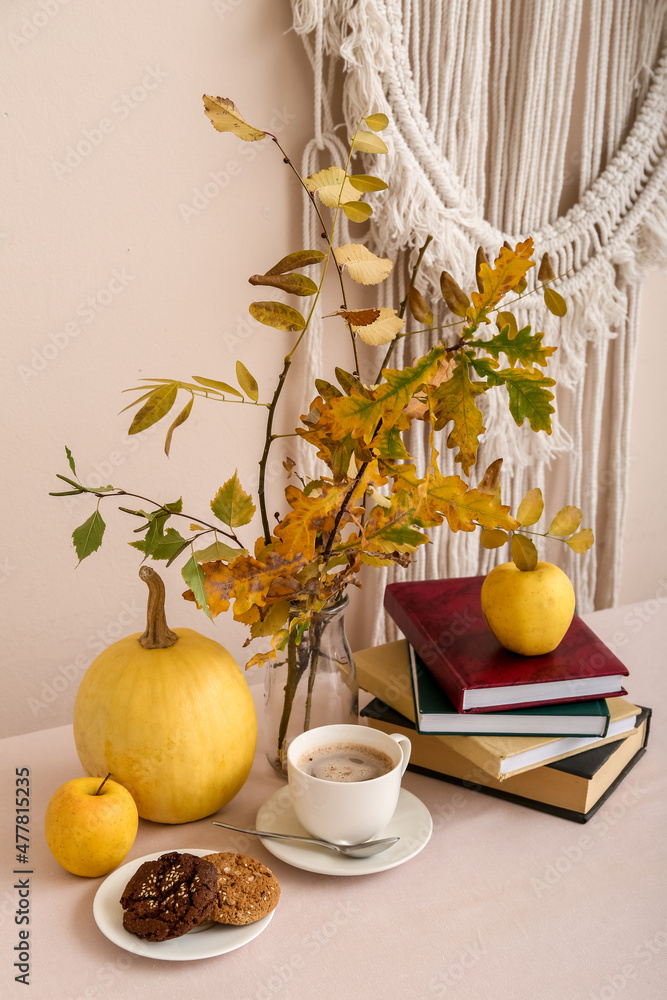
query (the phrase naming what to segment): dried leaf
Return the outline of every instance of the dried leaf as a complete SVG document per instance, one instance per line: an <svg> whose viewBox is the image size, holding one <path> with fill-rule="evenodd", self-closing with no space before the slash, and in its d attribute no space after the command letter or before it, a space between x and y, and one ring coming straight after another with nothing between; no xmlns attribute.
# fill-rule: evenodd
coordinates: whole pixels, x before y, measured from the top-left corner
<svg viewBox="0 0 667 1000"><path fill-rule="evenodd" d="M565 300L560 294L550 287L544 288L544 299L547 309L554 315L558 317L562 317L566 315L567 311L567 304Z"/></svg>
<svg viewBox="0 0 667 1000"><path fill-rule="evenodd" d="M393 268L393 263L390 259L378 257L361 244L345 244L334 249L333 253L339 268L347 268L349 275L355 282L367 285L377 284L385 280Z"/></svg>
<svg viewBox="0 0 667 1000"><path fill-rule="evenodd" d="M374 113L365 117L364 120L368 126L370 128L374 131L382 131L389 125L389 118L383 113Z"/></svg>
<svg viewBox="0 0 667 1000"><path fill-rule="evenodd" d="M550 261L549 255L545 252L542 257L538 273L538 282L541 283L554 280L556 276Z"/></svg>
<svg viewBox="0 0 667 1000"><path fill-rule="evenodd" d="M374 191L385 190L388 186L386 182L380 178L373 175L361 174L348 176L348 180L353 187L359 191L364 193Z"/></svg>
<svg viewBox="0 0 667 1000"><path fill-rule="evenodd" d="M342 208L344 213L349 220L356 223L363 223L372 215L373 211L372 207L365 202L347 202L342 204Z"/></svg>
<svg viewBox="0 0 667 1000"><path fill-rule="evenodd" d="M224 382L211 379L199 376L193 376L193 380L203 386L214 389L225 394L231 394L237 397L243 398L242 394L239 390Z"/></svg>
<svg viewBox="0 0 667 1000"><path fill-rule="evenodd" d="M490 550L500 547L507 542L509 537L507 533L500 529L492 529L482 528L480 535L480 542L483 547Z"/></svg>
<svg viewBox="0 0 667 1000"><path fill-rule="evenodd" d="M260 285L276 287L289 293L301 296L309 296L314 294L318 291L318 287L311 279L306 276L299 274L274 275L268 274L262 275L256 274L247 279L251 285Z"/></svg>
<svg viewBox="0 0 667 1000"><path fill-rule="evenodd" d="M268 275L274 275L283 274L301 267L313 265L321 262L324 258L325 254L318 250L301 250L288 255L280 260L280 261L265 273Z"/></svg>
<svg viewBox="0 0 667 1000"><path fill-rule="evenodd" d="M544 508L544 504L542 492L540 488L533 488L528 491L519 505L516 515L516 517L522 527L526 527L534 524L541 518Z"/></svg>
<svg viewBox="0 0 667 1000"><path fill-rule="evenodd" d="M258 383L246 367L241 361L236 361L236 371L237 379L241 388L253 402L257 402L258 398Z"/></svg>
<svg viewBox="0 0 667 1000"><path fill-rule="evenodd" d="M136 414L128 431L128 436L144 431L162 418L171 408L176 399L178 388L176 384L170 383L162 386L152 392L146 402Z"/></svg>
<svg viewBox="0 0 667 1000"><path fill-rule="evenodd" d="M249 494L242 489L238 478L237 469L234 474L218 491L210 506L216 517L224 523L231 527L239 527L251 521L256 509Z"/></svg>
<svg viewBox="0 0 667 1000"><path fill-rule="evenodd" d="M515 533L512 538L511 551L513 560L520 571L531 571L535 569L538 559L538 555L537 550L532 540L520 534Z"/></svg>
<svg viewBox="0 0 667 1000"><path fill-rule="evenodd" d="M266 133L248 124L244 119L238 109L230 99L205 95L203 97L206 115L212 123L215 129L221 132L232 132L245 141L255 141L263 139Z"/></svg>
<svg viewBox="0 0 667 1000"><path fill-rule="evenodd" d="M173 422L169 428L166 436L164 448L166 456L169 456L171 442L174 430L185 422L189 416L193 406L194 401L194 397L191 397L186 405Z"/></svg>
<svg viewBox="0 0 667 1000"><path fill-rule="evenodd" d="M351 322L352 330L366 343L374 346L391 342L405 325L405 321L397 315L396 310L382 306L379 310L379 317L369 324L357 325Z"/></svg>
<svg viewBox="0 0 667 1000"><path fill-rule="evenodd" d="M461 288L453 277L446 271L442 271L440 278L440 283L441 293L446 304L452 313L461 317L465 317L470 304L470 300L468 296Z"/></svg>
<svg viewBox="0 0 667 1000"><path fill-rule="evenodd" d="M488 268L488 259L484 250L481 246L477 248L475 264L475 270L477 286L480 293L483 292L484 286L483 280L481 274L481 266L485 264Z"/></svg>
<svg viewBox="0 0 667 1000"><path fill-rule="evenodd" d="M566 543L576 554L582 554L588 550L594 543L594 536L593 531L589 528L584 528L579 531L570 538L566 539Z"/></svg>
<svg viewBox="0 0 667 1000"><path fill-rule="evenodd" d="M303 183L309 192L317 193L322 203L328 207L335 208L342 202L357 202L361 196L360 190L354 187L347 178L345 170L337 166L333 166L321 170L303 179Z"/></svg>
<svg viewBox="0 0 667 1000"><path fill-rule="evenodd" d="M281 302L264 301L250 303L249 311L254 318L264 324L283 331L298 331L305 328L306 321L299 311Z"/></svg>
<svg viewBox="0 0 667 1000"><path fill-rule="evenodd" d="M478 488L481 492L486 493L494 497L499 496L500 486L500 474L503 462L502 457L491 463L486 470L482 479L478 484Z"/></svg>
<svg viewBox="0 0 667 1000"><path fill-rule="evenodd" d="M557 512L548 529L548 534L554 536L561 537L572 534L578 529L582 519L582 513L580 509L573 505L567 505Z"/></svg>
<svg viewBox="0 0 667 1000"><path fill-rule="evenodd" d="M366 326L374 322L380 317L380 308L366 308L368 309L354 310L339 309L334 315L339 315L356 327L362 326Z"/></svg>
<svg viewBox="0 0 667 1000"><path fill-rule="evenodd" d="M421 293L412 285L410 285L407 292L408 305L413 316L417 322L430 326L433 325L434 318L432 310Z"/></svg>
<svg viewBox="0 0 667 1000"><path fill-rule="evenodd" d="M389 152L385 143L375 132L361 131L354 136L352 145L352 149L373 154L383 154Z"/></svg>

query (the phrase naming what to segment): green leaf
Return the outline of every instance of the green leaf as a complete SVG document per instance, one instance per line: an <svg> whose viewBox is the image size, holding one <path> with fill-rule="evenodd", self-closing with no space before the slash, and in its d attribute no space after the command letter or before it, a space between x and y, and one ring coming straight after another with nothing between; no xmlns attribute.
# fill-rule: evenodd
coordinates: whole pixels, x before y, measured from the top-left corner
<svg viewBox="0 0 667 1000"><path fill-rule="evenodd" d="M249 309L252 316L261 323L283 331L297 331L305 328L306 322L301 313L297 310L281 302L266 301L252 302Z"/></svg>
<svg viewBox="0 0 667 1000"><path fill-rule="evenodd" d="M373 452L381 459L408 460L410 456L403 441L402 435L397 426L386 429L383 426L374 437L372 443Z"/></svg>
<svg viewBox="0 0 667 1000"><path fill-rule="evenodd" d="M388 185L384 180L373 175L361 174L348 176L349 183L356 189L362 192L367 192L383 190L387 189Z"/></svg>
<svg viewBox="0 0 667 1000"><path fill-rule="evenodd" d="M381 138L373 132L361 131L356 134L353 141L352 148L361 152L365 152L375 154L383 154L388 152L387 146Z"/></svg>
<svg viewBox="0 0 667 1000"><path fill-rule="evenodd" d="M181 570L182 576L186 584L191 590L199 607L203 609L209 618L213 619L208 606L204 585L206 579L201 567L194 557L191 557Z"/></svg>
<svg viewBox="0 0 667 1000"><path fill-rule="evenodd" d="M181 513L183 504L182 497L177 500L177 501L169 503L163 505L165 509L166 509L173 513Z"/></svg>
<svg viewBox="0 0 667 1000"><path fill-rule="evenodd" d="M516 515L516 518L522 527L526 527L534 524L541 518L544 508L544 503L541 489L537 488L533 488L528 491L519 505Z"/></svg>
<svg viewBox="0 0 667 1000"><path fill-rule="evenodd" d="M232 527L239 527L251 521L256 509L250 496L241 487L236 469L234 474L218 491L210 506L216 517L224 523Z"/></svg>
<svg viewBox="0 0 667 1000"><path fill-rule="evenodd" d="M66 454L68 461L69 465L74 476L77 475L76 471L75 462L71 451L66 445L65 447Z"/></svg>
<svg viewBox="0 0 667 1000"><path fill-rule="evenodd" d="M512 558L519 570L524 571L531 571L535 569L538 559L538 555L537 550L532 540L520 534L514 533L511 546Z"/></svg>
<svg viewBox="0 0 667 1000"><path fill-rule="evenodd" d="M177 395L178 388L176 384L169 383L153 391L146 402L136 414L128 431L128 435L140 433L160 420L172 407Z"/></svg>
<svg viewBox="0 0 667 1000"><path fill-rule="evenodd" d="M594 543L594 535L592 529L588 528L584 528L576 533L571 538L566 539L566 543L576 554L582 554L588 550Z"/></svg>
<svg viewBox="0 0 667 1000"><path fill-rule="evenodd" d="M342 209L349 220L356 223L363 223L371 216L373 211L371 206L364 202L361 201L357 202L347 202L342 204Z"/></svg>
<svg viewBox="0 0 667 1000"><path fill-rule="evenodd" d="M480 378L485 379L489 387L495 386L503 384L503 380L497 377L496 372L499 366L497 362L491 358L486 357L478 358L474 356L472 352L465 352L470 364Z"/></svg>
<svg viewBox="0 0 667 1000"><path fill-rule="evenodd" d="M544 299L547 309L554 315L558 317L562 317L566 315L567 311L567 304L564 298L557 292L549 287L544 288Z"/></svg>
<svg viewBox="0 0 667 1000"><path fill-rule="evenodd" d="M249 371L241 361L236 361L236 369L237 379L240 386L246 394L253 402L257 402L258 396L258 385L255 379Z"/></svg>
<svg viewBox="0 0 667 1000"><path fill-rule="evenodd" d="M301 250L288 255L280 260L280 261L265 273L268 275L280 275L298 268L312 265L320 262L324 259L325 254L318 250Z"/></svg>
<svg viewBox="0 0 667 1000"><path fill-rule="evenodd" d="M538 372L530 372L524 369L503 369L494 374L505 383L508 391L510 411L517 425L521 426L527 417L533 431L543 430L551 435L551 414L555 411L550 402L554 397L547 387L555 385L555 380L547 377Z"/></svg>
<svg viewBox="0 0 667 1000"><path fill-rule="evenodd" d="M358 377L347 372L339 367L335 367L335 374L346 395L350 395L354 392L361 394L370 399L372 395L370 391L361 383Z"/></svg>
<svg viewBox="0 0 667 1000"><path fill-rule="evenodd" d="M241 548L233 548L218 540L213 543L204 549L194 551L194 555L197 561L201 563L223 560L230 561L240 556L247 556L248 550Z"/></svg>
<svg viewBox="0 0 667 1000"><path fill-rule="evenodd" d="M162 535L162 529L165 519L160 519L151 525L144 540L136 542L130 544L155 560L172 560L190 544L189 540L182 537L176 529L170 528Z"/></svg>
<svg viewBox="0 0 667 1000"><path fill-rule="evenodd" d="M582 513L580 509L573 505L567 505L557 512L548 529L548 534L554 536L561 537L572 534L578 529L582 519Z"/></svg>
<svg viewBox="0 0 667 1000"><path fill-rule="evenodd" d="M450 420L454 421L454 426L447 439L447 448L459 448L454 460L460 463L466 475L476 460L480 437L485 431L482 414L476 402L476 397L486 392L487 384L471 381L466 363L456 365L451 377L435 388L431 394L435 402L435 431L442 429Z"/></svg>
<svg viewBox="0 0 667 1000"><path fill-rule="evenodd" d="M252 285L261 285L275 287L279 288L290 294L301 296L309 296L315 294L318 290L318 286L311 279L304 275L298 274L276 275L267 274L263 275L255 274L248 279Z"/></svg>
<svg viewBox="0 0 667 1000"><path fill-rule="evenodd" d="M100 547L103 537L106 525L97 509L85 522L74 530L72 534L73 543L80 562Z"/></svg>
<svg viewBox="0 0 667 1000"><path fill-rule="evenodd" d="M507 323L498 334L489 340L469 340L469 346L483 349L497 360L501 352L505 354L512 369L518 361L524 367L529 368L535 365L546 366L550 356L554 354L557 348L542 345L544 334L540 332L532 334L530 325L517 332L513 338L511 334L511 328Z"/></svg>
<svg viewBox="0 0 667 1000"><path fill-rule="evenodd" d="M199 376L193 376L194 381L206 387L214 389L224 394L228 393L238 397L243 398L242 393L237 389L224 382L211 379Z"/></svg>
<svg viewBox="0 0 667 1000"><path fill-rule="evenodd" d="M374 131L382 131L389 125L389 118L383 113L374 113L365 117L364 120L368 126L370 128Z"/></svg>
<svg viewBox="0 0 667 1000"><path fill-rule="evenodd" d="M185 422L189 416L193 406L194 401L194 397L192 396L186 405L176 418L169 428L166 436L164 448L166 456L169 456L169 454L173 433L176 428Z"/></svg>

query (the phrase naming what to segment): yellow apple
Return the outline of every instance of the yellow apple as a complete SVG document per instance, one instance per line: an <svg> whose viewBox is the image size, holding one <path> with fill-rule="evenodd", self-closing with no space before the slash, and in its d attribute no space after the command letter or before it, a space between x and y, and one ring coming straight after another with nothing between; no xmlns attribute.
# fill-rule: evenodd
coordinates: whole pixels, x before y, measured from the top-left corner
<svg viewBox="0 0 667 1000"><path fill-rule="evenodd" d="M534 570L522 571L512 562L501 564L490 571L483 583L481 593L481 608L488 625L500 643L507 649L528 656L545 654L554 650L559 644L570 626L575 608L575 594L570 580L559 567L551 563L538 561Z"/></svg>
<svg viewBox="0 0 667 1000"><path fill-rule="evenodd" d="M109 873L125 858L135 840L138 827L138 813L134 799L126 788L114 781L97 777L81 777L67 782L57 789L48 804L45 817L45 831L47 843L54 857L67 871L80 876L95 877Z"/></svg>

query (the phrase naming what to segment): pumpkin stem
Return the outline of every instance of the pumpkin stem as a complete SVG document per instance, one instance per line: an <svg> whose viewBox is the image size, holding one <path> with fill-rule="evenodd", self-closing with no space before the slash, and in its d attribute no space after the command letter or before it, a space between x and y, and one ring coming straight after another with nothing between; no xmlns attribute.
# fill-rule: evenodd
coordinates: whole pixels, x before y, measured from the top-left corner
<svg viewBox="0 0 667 1000"><path fill-rule="evenodd" d="M166 621L165 610L165 588L161 577L151 568L147 566L142 566L139 571L139 575L147 584L149 591L147 609L147 624L145 632L138 640L144 649L154 649L167 648L175 644L178 639L178 635L169 629Z"/></svg>

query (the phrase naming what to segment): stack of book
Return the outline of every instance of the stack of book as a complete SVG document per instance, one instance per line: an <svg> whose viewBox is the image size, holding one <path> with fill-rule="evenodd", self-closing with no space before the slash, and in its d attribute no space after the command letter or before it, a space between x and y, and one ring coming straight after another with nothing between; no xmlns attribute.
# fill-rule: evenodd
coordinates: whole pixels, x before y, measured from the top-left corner
<svg viewBox="0 0 667 1000"><path fill-rule="evenodd" d="M458 579L396 583L385 588L385 608L406 638L354 654L359 686L376 697L361 712L371 726L389 732L404 732L412 741L411 769L583 823L591 817L646 751L651 712L624 699L627 668L576 614L564 639L553 653L529 658L504 650L488 627L481 612L480 595L483 576Z"/></svg>

